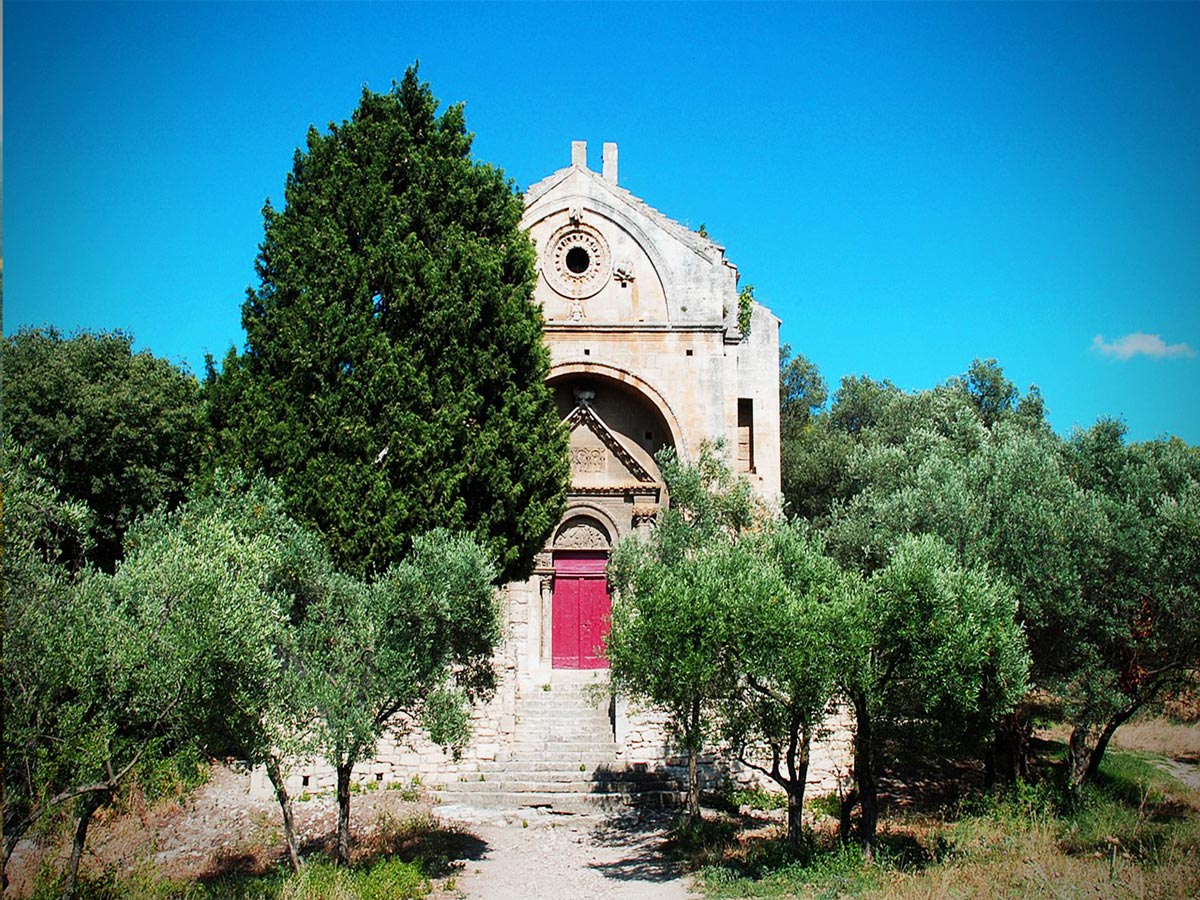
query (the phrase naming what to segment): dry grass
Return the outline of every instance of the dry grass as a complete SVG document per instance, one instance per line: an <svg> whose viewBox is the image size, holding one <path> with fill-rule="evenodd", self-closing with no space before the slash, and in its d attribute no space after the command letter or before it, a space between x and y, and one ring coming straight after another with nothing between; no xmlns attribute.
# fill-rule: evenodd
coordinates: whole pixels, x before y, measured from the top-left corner
<svg viewBox="0 0 1200 900"><path fill-rule="evenodd" d="M1188 762L1200 762L1200 723L1181 724L1161 719L1154 719L1127 723L1119 728L1113 736L1112 744L1123 749L1152 753L1173 759Z"/></svg>
<svg viewBox="0 0 1200 900"><path fill-rule="evenodd" d="M1047 762L1039 780L1000 797L980 790L958 803L930 807L921 802L892 804L881 824L879 861L867 865L850 850L838 850L832 820L818 815L807 852L797 857L781 852L781 834L742 828L741 833L720 837L690 858L709 897L848 898L875 900L1021 900L1025 898L1135 900L1200 900L1200 792L1184 783L1193 766L1166 761L1148 752L1187 754L1195 752L1195 730L1150 721L1131 729L1127 740L1140 748L1135 752L1114 748L1105 759L1099 783L1088 788L1081 804L1069 803L1058 786L1057 763Z"/></svg>

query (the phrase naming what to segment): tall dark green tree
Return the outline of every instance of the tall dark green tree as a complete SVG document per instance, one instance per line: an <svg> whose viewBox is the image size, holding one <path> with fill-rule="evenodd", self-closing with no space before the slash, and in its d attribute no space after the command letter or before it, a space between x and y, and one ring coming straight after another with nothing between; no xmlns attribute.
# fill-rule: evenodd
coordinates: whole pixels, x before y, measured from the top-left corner
<svg viewBox="0 0 1200 900"><path fill-rule="evenodd" d="M24 329L0 343L0 361L3 367L2 396L4 431L42 459L46 476L68 500L83 501L93 512L88 560L110 572L120 557L122 537L134 520L164 504L172 507L182 501L196 473L207 436L198 382L192 374L146 351L132 352L132 337L122 332L79 332L69 337L51 329Z"/></svg>
<svg viewBox="0 0 1200 900"><path fill-rule="evenodd" d="M245 353L229 353L219 377L211 365L208 382L220 460L263 470L281 483L293 513L323 532L339 565L356 575L382 571L404 554L414 535L439 527L471 531L497 559L503 579L523 575L560 514L568 480L567 438L545 384L549 364L540 311L532 302L536 254L519 224L523 201L499 170L474 160L461 104L437 114L438 103L413 66L387 94L365 90L351 119L310 133L287 178L284 209L266 204L257 271L261 281L244 302Z"/></svg>

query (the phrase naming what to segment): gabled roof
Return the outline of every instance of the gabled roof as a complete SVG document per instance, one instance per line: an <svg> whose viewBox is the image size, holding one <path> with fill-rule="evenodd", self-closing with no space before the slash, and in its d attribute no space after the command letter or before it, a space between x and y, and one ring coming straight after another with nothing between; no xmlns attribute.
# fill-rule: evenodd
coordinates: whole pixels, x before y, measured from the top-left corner
<svg viewBox="0 0 1200 900"><path fill-rule="evenodd" d="M655 479L628 450L595 411L588 402L580 402L564 420L572 431L582 426L593 432L624 466L637 482L646 483L654 483Z"/></svg>
<svg viewBox="0 0 1200 900"><path fill-rule="evenodd" d="M525 209L529 208L573 173L579 173L587 177L617 200L649 219L695 252L715 262L723 262L725 248L667 216L627 190L606 180L601 174L580 166L566 166L530 186L525 193Z"/></svg>

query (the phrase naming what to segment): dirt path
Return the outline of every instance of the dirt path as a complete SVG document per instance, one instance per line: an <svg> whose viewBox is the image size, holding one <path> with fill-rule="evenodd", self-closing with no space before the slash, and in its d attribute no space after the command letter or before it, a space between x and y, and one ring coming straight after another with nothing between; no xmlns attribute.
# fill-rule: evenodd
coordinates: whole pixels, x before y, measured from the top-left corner
<svg viewBox="0 0 1200 900"><path fill-rule="evenodd" d="M432 900L659 900L688 900L689 894L679 867L666 860L661 848L671 816L573 816L484 814L462 808L432 807L427 799L411 800L398 791L376 790L354 795L351 820L360 853L399 852L442 860L443 867ZM249 796L249 776L217 765L208 783L186 798L99 815L89 835L83 870L94 875L106 869L121 872L148 865L166 878L196 880L234 871L261 872L280 864L283 850L278 808L271 797ZM19 845L7 872L13 881L4 899L28 897L35 873L43 862L58 870L63 865L69 845L65 832L48 842L26 841ZM302 853L326 855L331 851L337 810L333 796L320 796L295 804Z"/></svg>
<svg viewBox="0 0 1200 900"><path fill-rule="evenodd" d="M479 838L483 845L478 859L469 859L446 897L468 900L650 900L685 900L699 895L690 892L679 866L665 859L661 850L668 818L544 817L524 819L510 816L461 822L460 827Z"/></svg>
<svg viewBox="0 0 1200 900"><path fill-rule="evenodd" d="M1189 787L1200 792L1200 764L1165 758L1155 762L1158 767Z"/></svg>

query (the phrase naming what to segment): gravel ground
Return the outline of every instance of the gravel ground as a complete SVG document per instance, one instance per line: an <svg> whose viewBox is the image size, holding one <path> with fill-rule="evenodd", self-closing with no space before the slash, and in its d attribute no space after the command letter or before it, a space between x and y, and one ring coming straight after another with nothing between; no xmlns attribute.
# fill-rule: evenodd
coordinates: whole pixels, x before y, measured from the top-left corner
<svg viewBox="0 0 1200 900"><path fill-rule="evenodd" d="M515 814L486 816L459 809L445 809L438 812L439 817L480 839L479 858L467 860L463 871L455 878L453 891L443 892L442 897L470 900L652 900L686 900L700 895L691 893L679 866L665 859L661 850L670 816L539 816L525 817Z"/></svg>

